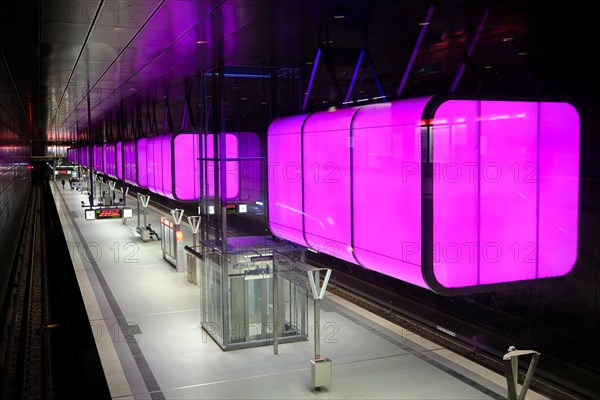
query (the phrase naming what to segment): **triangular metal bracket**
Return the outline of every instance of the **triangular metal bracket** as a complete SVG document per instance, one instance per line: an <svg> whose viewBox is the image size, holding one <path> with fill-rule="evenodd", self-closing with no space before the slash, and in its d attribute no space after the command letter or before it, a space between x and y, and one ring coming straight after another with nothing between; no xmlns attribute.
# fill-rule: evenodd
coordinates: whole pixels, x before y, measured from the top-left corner
<svg viewBox="0 0 600 400"><path fill-rule="evenodd" d="M145 208L147 208L149 203L150 197L149 195L141 195L139 196L142 206Z"/></svg>
<svg viewBox="0 0 600 400"><path fill-rule="evenodd" d="M314 300L321 300L324 298L326 290L331 273L332 269L323 268L319 268L321 269L316 269L308 271L307 272L312 293ZM320 283L320 271L326 271L326 272L322 287L319 287Z"/></svg>
<svg viewBox="0 0 600 400"><path fill-rule="evenodd" d="M112 181L110 181L108 182L110 190L114 190L116 185L116 182Z"/></svg>
<svg viewBox="0 0 600 400"><path fill-rule="evenodd" d="M123 199L124 198L128 195L129 187L121 187L121 191L123 195Z"/></svg>
<svg viewBox="0 0 600 400"><path fill-rule="evenodd" d="M539 352L532 350L516 350L515 346L510 346L507 353L503 356L505 367L507 382L507 400L524 400L532 379L540 354ZM530 364L523 382L523 384L519 393L517 393L518 381L518 357L524 355L528 355L533 354Z"/></svg>
<svg viewBox="0 0 600 400"><path fill-rule="evenodd" d="M184 211L183 209L174 209L170 211L173 219L173 222L177 225L179 225L180 224L183 217Z"/></svg>
<svg viewBox="0 0 600 400"><path fill-rule="evenodd" d="M188 216L188 222L192 230L192 233L195 234L197 233L200 225L201 216Z"/></svg>

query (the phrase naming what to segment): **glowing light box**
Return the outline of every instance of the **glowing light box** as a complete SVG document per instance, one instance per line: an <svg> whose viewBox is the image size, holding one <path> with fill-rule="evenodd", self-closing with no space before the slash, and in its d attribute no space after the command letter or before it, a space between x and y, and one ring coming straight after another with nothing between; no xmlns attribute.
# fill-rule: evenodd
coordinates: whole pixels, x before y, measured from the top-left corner
<svg viewBox="0 0 600 400"><path fill-rule="evenodd" d="M148 186L150 190L167 197L180 201L195 201L199 199L200 193L200 171L199 153L201 136L196 133L177 133L147 139L147 164ZM258 197L260 190L259 176L256 182L248 180L242 168L244 161L241 152L247 157L257 156L259 151L259 144L257 134L252 132L232 133L223 133L225 139L226 191L227 200L243 200L250 201ZM220 162L214 160L213 134L207 134L206 143L202 143L205 155L207 166L205 179L208 196L214 196L214 167L219 168Z"/></svg>
<svg viewBox="0 0 600 400"><path fill-rule="evenodd" d="M123 142L120 141L116 143L116 175L117 179L123 179Z"/></svg>
<svg viewBox="0 0 600 400"><path fill-rule="evenodd" d="M577 232L580 130L578 113L572 105L562 102L501 101L442 97L426 97L276 119L268 131L269 199L269 224L275 235L404 281L448 295L487 290L498 285L564 275L573 268L577 255Z"/></svg>
<svg viewBox="0 0 600 400"><path fill-rule="evenodd" d="M77 148L71 147L69 148L67 148L67 161L70 163L78 163L77 158Z"/></svg>
<svg viewBox="0 0 600 400"><path fill-rule="evenodd" d="M103 147L104 173L111 177L116 178L117 169L116 148L116 143L104 143Z"/></svg>
<svg viewBox="0 0 600 400"><path fill-rule="evenodd" d="M93 166L95 171L100 172L104 172L104 166L103 149L103 145L99 144L97 145L93 145Z"/></svg>

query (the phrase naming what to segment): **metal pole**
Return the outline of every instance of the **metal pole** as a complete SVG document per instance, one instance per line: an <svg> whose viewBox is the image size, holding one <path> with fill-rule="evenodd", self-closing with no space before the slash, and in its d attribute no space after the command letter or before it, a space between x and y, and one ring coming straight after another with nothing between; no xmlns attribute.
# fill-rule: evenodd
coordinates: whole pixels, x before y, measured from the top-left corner
<svg viewBox="0 0 600 400"><path fill-rule="evenodd" d="M320 299L315 299L314 302L314 350L315 354L314 361L318 360L320 357L320 304Z"/></svg>
<svg viewBox="0 0 600 400"><path fill-rule="evenodd" d="M408 77L413 65L414 61L419 49L425 33L430 22L433 12L435 8L433 4L429 6L427 14L423 23L421 23L421 27L418 38L410 58L399 87L396 94L398 98L401 97L404 88Z"/></svg>
<svg viewBox="0 0 600 400"><path fill-rule="evenodd" d="M273 353L278 355L278 346L279 324L279 298L278 277L275 265L273 267L273 310L274 314L273 319Z"/></svg>

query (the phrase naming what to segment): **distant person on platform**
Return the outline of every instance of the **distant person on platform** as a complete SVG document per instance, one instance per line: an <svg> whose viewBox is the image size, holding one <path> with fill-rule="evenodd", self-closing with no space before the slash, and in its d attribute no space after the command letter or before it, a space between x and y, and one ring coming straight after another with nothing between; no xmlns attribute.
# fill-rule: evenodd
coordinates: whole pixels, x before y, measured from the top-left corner
<svg viewBox="0 0 600 400"><path fill-rule="evenodd" d="M63 191L65 188L65 180L63 177L62 182Z"/></svg>

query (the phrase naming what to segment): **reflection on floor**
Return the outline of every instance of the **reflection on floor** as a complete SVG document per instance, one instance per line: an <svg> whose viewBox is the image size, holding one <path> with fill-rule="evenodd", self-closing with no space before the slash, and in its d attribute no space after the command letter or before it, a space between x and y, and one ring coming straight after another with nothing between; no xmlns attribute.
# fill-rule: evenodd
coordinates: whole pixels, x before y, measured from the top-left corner
<svg viewBox="0 0 600 400"><path fill-rule="evenodd" d="M85 221L81 200L88 200L81 192L61 189L53 185L54 195L101 358L113 398L118 399L360 399L506 399L506 379L419 337L336 296L327 294L321 308L321 354L333 361L332 384L317 391L311 387L310 364L313 354L312 329L308 341L280 345L278 356L270 346L223 352L200 327L200 295L198 286L188 282L186 273L178 271L163 259L159 240L144 242L135 234L136 216L125 224L119 219ZM147 218L154 228L159 226L159 212L151 210ZM529 391L527 399L545 399L541 395ZM191 231L184 225L185 240L190 241Z"/></svg>

